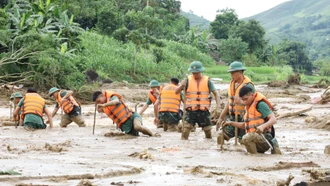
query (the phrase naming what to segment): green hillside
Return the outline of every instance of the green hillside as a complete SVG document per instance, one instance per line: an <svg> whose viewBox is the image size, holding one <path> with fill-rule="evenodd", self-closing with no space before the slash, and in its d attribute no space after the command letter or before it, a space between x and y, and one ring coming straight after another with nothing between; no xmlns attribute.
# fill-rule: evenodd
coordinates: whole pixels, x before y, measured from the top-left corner
<svg viewBox="0 0 330 186"><path fill-rule="evenodd" d="M202 29L208 29L210 25L210 21L202 17L201 17L189 12L184 12L182 11L179 13L189 19L190 26L193 27L197 26L201 28Z"/></svg>
<svg viewBox="0 0 330 186"><path fill-rule="evenodd" d="M309 51L309 55L312 60L314 60L320 57L330 56L330 0L294 0L285 2L271 9L251 17L245 19L245 20L252 19L258 20L267 32L266 39L270 39L271 43L276 43L283 39L287 39L294 40L305 43Z"/></svg>

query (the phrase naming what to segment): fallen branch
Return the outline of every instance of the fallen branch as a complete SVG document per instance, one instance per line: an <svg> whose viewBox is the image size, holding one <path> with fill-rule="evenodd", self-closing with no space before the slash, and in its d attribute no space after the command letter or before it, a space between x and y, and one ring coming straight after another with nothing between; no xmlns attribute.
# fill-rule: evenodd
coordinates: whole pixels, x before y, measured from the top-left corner
<svg viewBox="0 0 330 186"><path fill-rule="evenodd" d="M297 116L298 115L306 112L312 110L313 107L311 105L311 107L304 109L294 112L286 113L281 115L277 117L277 119L286 118L286 117Z"/></svg>
<svg viewBox="0 0 330 186"><path fill-rule="evenodd" d="M59 175L55 176L51 175L47 176L12 176L0 177L0 182L10 181L25 180L45 179L61 179L72 180L91 179L96 179L114 177L126 175L129 175L140 174L143 170L140 169L135 167L129 166L131 167L126 167L130 169L128 170L121 170L123 171L114 170L101 174L87 174L67 175Z"/></svg>

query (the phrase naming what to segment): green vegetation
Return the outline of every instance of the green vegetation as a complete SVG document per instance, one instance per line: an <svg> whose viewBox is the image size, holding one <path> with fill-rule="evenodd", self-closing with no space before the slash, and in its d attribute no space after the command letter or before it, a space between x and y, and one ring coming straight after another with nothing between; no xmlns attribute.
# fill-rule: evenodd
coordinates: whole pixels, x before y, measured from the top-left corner
<svg viewBox="0 0 330 186"><path fill-rule="evenodd" d="M230 76L226 71L227 67L215 66L216 61L229 63L235 60L241 60L249 70L245 72L256 82L264 82L276 79L283 80L293 71L302 73L311 74L313 68L318 67L320 75L330 75L330 71L327 58L320 58L313 65L310 59L311 53L305 53L310 44L305 45L299 42L288 40L282 40L276 45L269 44L265 37L265 30L258 21L254 20L245 21L239 20L234 10L230 9L221 10L211 25L211 30L203 29L207 22L201 18L203 24L195 23L183 16L188 14L180 13L180 2L173 0L143 0L139 1L123 0L83 0L75 1L53 0L8 0L0 4L0 83L20 83L35 87L42 91L54 86L87 92L91 89L87 86L85 72L92 70L98 73L101 80L110 79L114 81L126 80L132 83L145 83L153 79L161 81L168 81L170 77L183 78L187 72L189 63L196 60L201 61L207 68L206 73L214 77L220 77L229 82ZM315 27L324 27L323 21ZM304 76L304 80L308 80L309 76Z"/></svg>
<svg viewBox="0 0 330 186"><path fill-rule="evenodd" d="M188 17L190 27L199 27L201 29L205 30L209 29L210 23L210 21L202 17L196 15L191 11L187 12L183 12L182 10L181 15L182 15L186 17L187 19Z"/></svg>
<svg viewBox="0 0 330 186"><path fill-rule="evenodd" d="M276 44L284 39L293 40L305 44L309 58L313 61L330 56L330 40L329 36L330 30L330 12L329 14L330 4L328 0L293 0L281 4L269 10L246 19L244 20L253 19L258 20L267 31L266 38L269 39L272 44Z"/></svg>
<svg viewBox="0 0 330 186"><path fill-rule="evenodd" d="M293 70L290 66L274 67L264 66L260 66L262 67L247 67L247 70L243 73L246 75L254 82L257 83L266 83L274 80L287 81L290 74L292 74ZM230 82L231 78L230 73L227 72L228 68L228 66L214 66L212 67L206 67L204 73L212 78L219 78L223 79L223 82ZM316 83L322 79L328 77L322 76L314 76L302 75L302 82L305 83Z"/></svg>

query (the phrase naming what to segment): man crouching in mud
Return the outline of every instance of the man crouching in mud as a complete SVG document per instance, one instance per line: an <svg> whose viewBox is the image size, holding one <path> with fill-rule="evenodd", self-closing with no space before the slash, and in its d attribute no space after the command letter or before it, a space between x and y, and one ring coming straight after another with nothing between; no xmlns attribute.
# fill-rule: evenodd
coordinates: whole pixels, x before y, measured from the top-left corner
<svg viewBox="0 0 330 186"><path fill-rule="evenodd" d="M248 152L254 154L263 153L272 148L272 154L281 154L276 140L274 136L274 130L273 126L277 121L275 116L272 110L272 106L265 96L258 92L254 93L250 87L245 86L240 89L239 94L240 97L246 105L244 118L244 122L226 122L223 126L232 126L244 129L246 130L246 134L242 137L242 142L245 146Z"/></svg>
<svg viewBox="0 0 330 186"><path fill-rule="evenodd" d="M111 119L116 123L117 127L127 134L129 134L135 136L139 136L139 132L141 132L146 135L153 136L154 136L152 132L147 128L143 126L142 125L142 119L140 115L136 112L133 112L123 101L122 96L114 92L110 91L95 91L92 95L92 100L96 103L98 112L103 112Z"/></svg>

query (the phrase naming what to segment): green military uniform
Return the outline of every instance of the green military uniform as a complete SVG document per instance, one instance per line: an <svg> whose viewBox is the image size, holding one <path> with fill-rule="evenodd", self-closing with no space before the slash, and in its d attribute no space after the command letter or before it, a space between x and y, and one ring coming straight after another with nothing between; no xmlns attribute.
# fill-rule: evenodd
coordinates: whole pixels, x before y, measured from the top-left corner
<svg viewBox="0 0 330 186"><path fill-rule="evenodd" d="M135 136L139 136L139 131L135 130L134 127L134 119L137 118L141 120L142 122L142 119L140 115L136 112L131 116L131 117L122 124L120 129L127 134L133 135ZM110 101L114 100L118 100L120 99L116 96L112 96L110 99Z"/></svg>
<svg viewBox="0 0 330 186"><path fill-rule="evenodd" d="M196 123L200 126L198 127L205 127L210 126L212 125L210 119L210 113L207 109L206 111L200 110L193 111L189 110L186 110L186 113L185 118L184 118L186 122L193 125L193 127ZM217 89L215 87L214 84L210 81L212 80L208 80L208 87L210 92L211 92ZM186 91L188 87L188 79L186 79L187 84L186 85ZM211 100L211 97L210 98Z"/></svg>
<svg viewBox="0 0 330 186"><path fill-rule="evenodd" d="M266 152L270 148L267 142L263 139L261 135L254 132L252 132L245 134L243 137L242 142L244 145L248 145L250 143L255 143L256 145L257 151L258 153L262 153ZM263 119L268 118L266 117L273 113L272 112L269 107L264 101L260 101L257 105L257 111L261 113ZM269 131L268 131L264 134L263 134L266 139L272 144L273 137ZM247 148L248 150L248 147Z"/></svg>
<svg viewBox="0 0 330 186"><path fill-rule="evenodd" d="M80 127L86 127L85 122L81 114L81 107L79 106L74 105L73 110L69 113L67 114L66 112L63 116L62 114L60 125L62 127L68 127L66 126L73 122L74 122ZM54 93L61 90L57 89L59 88L54 87L52 88L51 88L49 92L50 96ZM65 91L58 92L60 93L60 97L62 98L67 95L67 91L63 90ZM60 108L58 103L57 102L55 108L58 109Z"/></svg>
<svg viewBox="0 0 330 186"><path fill-rule="evenodd" d="M46 127L46 125L43 120L39 115L33 114L26 114L24 118L23 124L25 128L26 127L36 129L45 129ZM18 104L18 107L22 108L24 104L24 98L22 98ZM46 107L47 106L44 106L44 110Z"/></svg>
<svg viewBox="0 0 330 186"><path fill-rule="evenodd" d="M230 138L236 137L235 136L235 127L231 126L226 126L224 129L225 134ZM242 139L243 135L245 134L245 130L243 129L238 129L238 138L241 139ZM248 83L246 86L250 87L252 91L252 93L255 93L255 88L253 84L252 83ZM239 122L244 122L244 115L238 115L237 120ZM235 121L235 115L229 115L228 121Z"/></svg>
<svg viewBox="0 0 330 186"><path fill-rule="evenodd" d="M174 125L178 125L179 122L182 118L182 113L176 112L169 112L165 111L167 112L159 112L158 116L159 120L159 124L165 124ZM185 99L184 98L184 96L182 92L181 91L180 96L181 100ZM161 100L160 97L157 99Z"/></svg>

